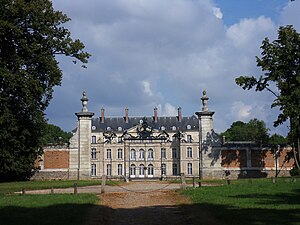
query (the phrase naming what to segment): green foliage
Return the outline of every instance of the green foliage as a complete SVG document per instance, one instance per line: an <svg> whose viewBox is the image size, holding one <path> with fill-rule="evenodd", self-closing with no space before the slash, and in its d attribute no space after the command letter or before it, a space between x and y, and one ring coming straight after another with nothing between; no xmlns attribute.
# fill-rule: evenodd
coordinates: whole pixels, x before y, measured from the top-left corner
<svg viewBox="0 0 300 225"><path fill-rule="evenodd" d="M300 169L298 167L294 166L292 170L290 170L290 175L293 176L300 176Z"/></svg>
<svg viewBox="0 0 300 225"><path fill-rule="evenodd" d="M270 42L268 38L265 38L261 45L262 53L262 58L256 57L257 65L265 73L258 78L246 76L241 76L236 79L236 83L244 89L248 90L253 88L257 91L262 91L266 90L272 93L275 98L271 106L272 107L279 107L280 112L274 125L277 126L290 118L291 129L289 134L292 140L299 138L300 124L300 77L300 34L290 25L284 27L280 27L278 33L278 39Z"/></svg>
<svg viewBox="0 0 300 225"><path fill-rule="evenodd" d="M66 15L53 9L51 0L2 0L0 6L0 181L7 180L22 180L30 177L33 167L34 161L43 142L43 132L46 126L46 122L44 116L44 111L48 105L52 97L53 87L61 84L62 72L59 68L55 55L65 55L80 61L86 64L89 54L83 51L84 45L78 40L72 40L69 31L61 25L70 20Z"/></svg>
<svg viewBox="0 0 300 225"><path fill-rule="evenodd" d="M287 144L287 139L284 137L280 135L275 133L275 134L272 135L269 139L269 144L276 146L277 145L283 145Z"/></svg>
<svg viewBox="0 0 300 225"><path fill-rule="evenodd" d="M225 131L225 132L220 134L221 136L225 136L226 140L229 141L253 141L259 144L267 144L269 140L268 130L263 120L252 119L247 123L240 121L233 122L230 128Z"/></svg>
<svg viewBox="0 0 300 225"><path fill-rule="evenodd" d="M50 124L47 124L45 131L44 138L44 140L46 144L57 145L65 143L68 143L70 138L72 137L72 133L71 132L67 132L63 131L60 127Z"/></svg>

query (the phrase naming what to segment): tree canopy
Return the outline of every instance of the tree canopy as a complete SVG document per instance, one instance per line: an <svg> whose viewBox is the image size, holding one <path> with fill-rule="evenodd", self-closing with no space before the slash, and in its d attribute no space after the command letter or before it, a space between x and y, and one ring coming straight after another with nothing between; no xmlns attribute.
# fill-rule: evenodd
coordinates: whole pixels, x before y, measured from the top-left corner
<svg viewBox="0 0 300 225"><path fill-rule="evenodd" d="M279 107L280 111L276 121L274 121L274 126L278 126L289 119L290 125L289 140L297 145L299 149L300 127L300 50L300 34L296 32L292 25L280 27L278 33L278 39L271 42L266 38L263 40L261 48L262 49L261 58L257 57L256 56L257 66L261 67L263 74L257 78L253 76L241 76L236 79L236 83L244 89L248 90L253 88L257 91L268 91L273 94L274 100L270 107Z"/></svg>
<svg viewBox="0 0 300 225"><path fill-rule="evenodd" d="M0 6L0 181L7 180L16 180L25 179L30 176L36 156L39 148L43 142L43 135L46 125L44 113L52 97L53 87L61 84L62 74L55 56L62 55L73 58L74 62L79 61L84 65L89 57L89 53L83 51L84 47L83 43L78 40L73 40L68 29L64 28L62 25L70 20L66 15L59 11L54 10L50 0L2 0Z"/></svg>
<svg viewBox="0 0 300 225"><path fill-rule="evenodd" d="M51 124L47 124L46 127L44 134L44 143L47 145L59 145L63 144L68 143L70 138L72 137L72 133L63 131L61 128L55 125Z"/></svg>
<svg viewBox="0 0 300 225"><path fill-rule="evenodd" d="M269 143L269 139L268 128L266 128L265 122L261 120L253 119L252 119L247 123L240 121L233 122L230 128L228 129L223 133L221 133L221 136L225 136L226 140L229 141L252 141L258 144L267 144Z"/></svg>

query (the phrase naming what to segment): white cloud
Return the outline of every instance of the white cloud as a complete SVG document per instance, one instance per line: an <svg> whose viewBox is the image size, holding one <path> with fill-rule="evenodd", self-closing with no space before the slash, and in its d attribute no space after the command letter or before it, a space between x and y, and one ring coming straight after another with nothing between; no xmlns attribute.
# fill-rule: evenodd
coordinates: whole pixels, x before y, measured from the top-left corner
<svg viewBox="0 0 300 225"><path fill-rule="evenodd" d="M231 108L231 112L232 116L236 118L238 120L245 120L250 118L251 116L251 111L253 107L251 105L247 105L242 102L238 101L237 102L233 102Z"/></svg>
<svg viewBox="0 0 300 225"><path fill-rule="evenodd" d="M142 84L144 93L145 93L150 96L153 96L153 93L150 86L150 82L148 81L142 81Z"/></svg>
<svg viewBox="0 0 300 225"><path fill-rule="evenodd" d="M220 8L214 7L213 10L213 12L216 17L216 18L221 19L223 18L223 14Z"/></svg>

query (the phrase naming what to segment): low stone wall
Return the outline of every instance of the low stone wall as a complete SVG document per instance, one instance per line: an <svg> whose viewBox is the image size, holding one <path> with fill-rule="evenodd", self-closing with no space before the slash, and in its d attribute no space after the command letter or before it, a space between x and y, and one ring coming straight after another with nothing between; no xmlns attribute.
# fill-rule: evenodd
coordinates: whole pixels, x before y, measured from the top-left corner
<svg viewBox="0 0 300 225"><path fill-rule="evenodd" d="M31 180L67 180L72 179L72 180L76 178L76 173L72 172L68 170L41 170L43 171L38 171L32 176Z"/></svg>

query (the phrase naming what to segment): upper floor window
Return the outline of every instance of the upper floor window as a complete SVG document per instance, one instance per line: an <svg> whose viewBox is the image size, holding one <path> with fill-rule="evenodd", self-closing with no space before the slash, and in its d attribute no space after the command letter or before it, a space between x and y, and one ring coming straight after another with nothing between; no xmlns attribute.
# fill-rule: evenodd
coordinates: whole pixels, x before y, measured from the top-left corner
<svg viewBox="0 0 300 225"><path fill-rule="evenodd" d="M192 135L187 135L187 142L190 143L192 142Z"/></svg>
<svg viewBox="0 0 300 225"><path fill-rule="evenodd" d="M111 149L107 149L107 159L111 159Z"/></svg>
<svg viewBox="0 0 300 225"><path fill-rule="evenodd" d="M165 159L166 157L166 149L165 148L161 148L161 158Z"/></svg>
<svg viewBox="0 0 300 225"><path fill-rule="evenodd" d="M136 158L136 153L135 149L131 149L130 154L130 160L135 160Z"/></svg>
<svg viewBox="0 0 300 225"><path fill-rule="evenodd" d="M118 137L118 143L122 143L123 141L122 137Z"/></svg>
<svg viewBox="0 0 300 225"><path fill-rule="evenodd" d="M187 156L188 158L192 158L192 149L193 148L189 147L187 149Z"/></svg>
<svg viewBox="0 0 300 225"><path fill-rule="evenodd" d="M144 160L145 156L145 151L142 149L140 149L139 152L139 159Z"/></svg>
<svg viewBox="0 0 300 225"><path fill-rule="evenodd" d="M190 130L191 129L191 125L187 125L187 130Z"/></svg>
<svg viewBox="0 0 300 225"><path fill-rule="evenodd" d="M92 136L91 142L94 144L96 143L96 136Z"/></svg>
<svg viewBox="0 0 300 225"><path fill-rule="evenodd" d="M172 148L172 158L175 159L177 158L177 149L176 148Z"/></svg>
<svg viewBox="0 0 300 225"><path fill-rule="evenodd" d="M153 149L149 149L148 152L148 160L153 160L154 156L153 153Z"/></svg>
<svg viewBox="0 0 300 225"><path fill-rule="evenodd" d="M97 155L96 148L92 148L91 151L91 157L92 159L96 159L97 157Z"/></svg>
<svg viewBox="0 0 300 225"><path fill-rule="evenodd" d="M117 156L118 159L122 159L123 158L123 154L121 153L123 153L122 149L118 149Z"/></svg>
<svg viewBox="0 0 300 225"><path fill-rule="evenodd" d="M171 129L174 131L176 131L176 127L174 126L173 125Z"/></svg>
<svg viewBox="0 0 300 225"><path fill-rule="evenodd" d="M118 131L122 131L122 127L118 127Z"/></svg>

